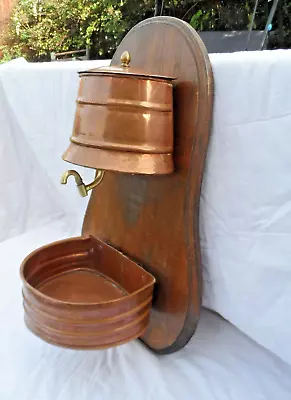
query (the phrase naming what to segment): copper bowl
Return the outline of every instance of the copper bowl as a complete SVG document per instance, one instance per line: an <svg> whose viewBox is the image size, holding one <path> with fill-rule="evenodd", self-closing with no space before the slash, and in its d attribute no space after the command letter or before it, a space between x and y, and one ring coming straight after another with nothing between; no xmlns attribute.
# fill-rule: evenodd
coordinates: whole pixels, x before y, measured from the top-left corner
<svg viewBox="0 0 291 400"><path fill-rule="evenodd" d="M78 237L55 242L38 249L25 258L21 266L21 275L23 282L23 294L25 314L25 323L30 330L45 341L61 346L78 349L95 349L112 347L132 340L142 335L147 327L151 305L155 278L133 261L109 245L93 237Z"/></svg>

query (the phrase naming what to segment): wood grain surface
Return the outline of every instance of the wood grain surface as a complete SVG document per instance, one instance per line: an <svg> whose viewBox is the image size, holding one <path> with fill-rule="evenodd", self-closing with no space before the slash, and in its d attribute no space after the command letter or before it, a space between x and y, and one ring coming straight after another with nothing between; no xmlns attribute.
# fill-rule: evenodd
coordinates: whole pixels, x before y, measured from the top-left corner
<svg viewBox="0 0 291 400"><path fill-rule="evenodd" d="M199 206L201 183L211 127L213 96L213 76L207 52L197 33L187 24L180 20L169 17L154 17L140 23L128 33L118 48L112 60L112 65L118 65L122 52L129 51L132 59L130 66L141 69L150 74L161 74L178 78L174 84L174 173L163 176L134 175L107 171L101 184L93 190L86 213L83 226L83 235L92 235L110 244L138 262L147 270L154 275L157 281L148 329L141 338L148 347L161 354L170 353L182 348L194 334L198 321L201 303L201 268L199 230Z"/></svg>

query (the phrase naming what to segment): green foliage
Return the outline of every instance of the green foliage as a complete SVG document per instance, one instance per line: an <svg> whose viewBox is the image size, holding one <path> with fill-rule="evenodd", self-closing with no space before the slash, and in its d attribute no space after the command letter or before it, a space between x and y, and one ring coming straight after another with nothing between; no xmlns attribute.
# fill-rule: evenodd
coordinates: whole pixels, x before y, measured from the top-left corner
<svg viewBox="0 0 291 400"><path fill-rule="evenodd" d="M110 58L114 52L117 45L130 28L143 19L153 16L155 5L155 0L19 0L12 14L11 22L0 44L0 52L4 61L23 55L28 61L49 60L51 52L58 52L83 49L90 46L92 58ZM247 29L251 20L255 0L164 0L163 15L171 15L189 22L197 30L238 30ZM291 45L291 0L282 0L282 6L280 12L280 19L276 17L273 25L281 33L281 42L285 47ZM269 2L260 2L255 21L255 29L263 29L267 18Z"/></svg>
<svg viewBox="0 0 291 400"><path fill-rule="evenodd" d="M122 17L121 9L124 5L122 1L95 0L20 0L15 8L13 12L9 29L2 50L4 55L14 57L21 54L25 56L30 60L37 59L48 59L50 52L55 52L80 49L98 42L98 56L108 56L113 51L121 37L125 29L125 21Z"/></svg>

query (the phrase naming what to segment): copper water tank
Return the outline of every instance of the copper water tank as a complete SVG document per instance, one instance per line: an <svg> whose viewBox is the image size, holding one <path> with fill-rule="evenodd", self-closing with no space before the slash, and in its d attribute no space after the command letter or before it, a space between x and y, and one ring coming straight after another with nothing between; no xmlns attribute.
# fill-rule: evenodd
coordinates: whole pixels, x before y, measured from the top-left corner
<svg viewBox="0 0 291 400"><path fill-rule="evenodd" d="M96 169L110 170L130 173L153 174L165 174L173 172L173 102L172 83L174 78L165 76L151 75L130 68L130 56L128 52L124 52L121 58L121 67L112 66L94 69L78 73L80 77L80 82L74 126L69 147L62 158L72 163Z"/></svg>

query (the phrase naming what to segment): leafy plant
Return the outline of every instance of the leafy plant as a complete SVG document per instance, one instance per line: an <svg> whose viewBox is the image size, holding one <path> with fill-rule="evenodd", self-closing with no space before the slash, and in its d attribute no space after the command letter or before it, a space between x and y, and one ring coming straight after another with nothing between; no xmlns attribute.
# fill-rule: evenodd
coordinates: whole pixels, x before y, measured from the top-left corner
<svg viewBox="0 0 291 400"><path fill-rule="evenodd" d="M122 0L118 1L101 0L97 1L89 0L20 0L14 10L12 15L11 22L2 47L3 54L14 56L25 55L29 60L38 59L48 59L51 52L74 50L83 48L97 44L97 55L106 57L110 55L116 46L125 29L125 23L122 17L121 7L123 6Z"/></svg>

